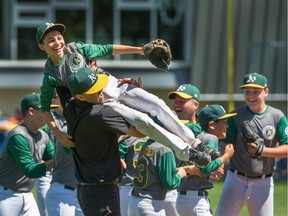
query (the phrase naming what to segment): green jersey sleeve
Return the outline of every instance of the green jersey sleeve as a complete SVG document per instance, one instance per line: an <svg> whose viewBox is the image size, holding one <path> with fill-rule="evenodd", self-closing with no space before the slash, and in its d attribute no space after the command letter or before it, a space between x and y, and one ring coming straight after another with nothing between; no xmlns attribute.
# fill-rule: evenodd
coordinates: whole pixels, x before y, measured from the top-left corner
<svg viewBox="0 0 288 216"><path fill-rule="evenodd" d="M119 143L119 147L120 159L121 159L125 160L126 158L126 157L128 150L128 146L126 144L125 140L124 140Z"/></svg>
<svg viewBox="0 0 288 216"><path fill-rule="evenodd" d="M171 152L166 152L161 156L157 165L157 169L160 179L163 184L168 190L170 189L174 189L180 186L181 179L179 174L176 174L176 166L174 154Z"/></svg>
<svg viewBox="0 0 288 216"><path fill-rule="evenodd" d="M279 121L277 125L276 133L277 139L280 145L281 144L287 144L288 138L288 129L287 120L286 116L283 116Z"/></svg>
<svg viewBox="0 0 288 216"><path fill-rule="evenodd" d="M113 51L113 44L99 45L101 44L86 44L81 42L77 42L76 45L76 46L81 54L86 57L88 58L103 57L107 56L112 55Z"/></svg>
<svg viewBox="0 0 288 216"><path fill-rule="evenodd" d="M53 76L46 73L44 73L44 76L42 81L42 85L40 89L41 91L41 97L40 95L41 103L41 112L50 111L50 106L52 102L52 98L54 94L55 90L55 89L58 85L58 83L56 79Z"/></svg>
<svg viewBox="0 0 288 216"><path fill-rule="evenodd" d="M21 135L15 135L11 137L10 138L8 143L7 150L8 154L13 158L20 169L24 174L26 176L29 178L37 178L45 175L46 171L46 168L44 163L40 164L41 163L35 163L34 159L29 148L29 144L27 140Z"/></svg>

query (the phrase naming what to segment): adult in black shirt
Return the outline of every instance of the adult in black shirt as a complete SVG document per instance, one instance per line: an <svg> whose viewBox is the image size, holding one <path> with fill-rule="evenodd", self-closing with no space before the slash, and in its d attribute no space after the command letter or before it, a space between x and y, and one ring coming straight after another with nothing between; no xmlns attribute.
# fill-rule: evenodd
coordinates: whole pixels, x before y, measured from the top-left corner
<svg viewBox="0 0 288 216"><path fill-rule="evenodd" d="M78 183L77 194L78 200L83 212L87 216L94 215L120 215L120 208L118 183L118 179L121 175L121 166L118 147L117 135L129 134L130 126L121 115L110 107L103 105L104 97L101 91L107 83L108 79L107 75L103 74L99 74L95 75L89 68L81 68L78 72L71 75L68 80L68 85L70 92L76 97L71 99L65 106L64 116L67 121L69 133L77 146L73 149L73 153L76 169L76 176Z"/></svg>

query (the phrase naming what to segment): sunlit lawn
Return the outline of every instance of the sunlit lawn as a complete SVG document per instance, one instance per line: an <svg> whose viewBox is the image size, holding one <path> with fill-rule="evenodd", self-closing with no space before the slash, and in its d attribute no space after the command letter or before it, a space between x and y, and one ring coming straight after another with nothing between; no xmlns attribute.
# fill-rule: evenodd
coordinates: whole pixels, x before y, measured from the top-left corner
<svg viewBox="0 0 288 216"><path fill-rule="evenodd" d="M274 183L275 187L274 196L274 215L277 216L287 216L287 181L275 181ZM213 181L215 187L213 190L209 190L209 197L211 204L213 212L214 213L215 213L217 205L220 195L223 182L224 181ZM244 207L240 213L239 216L247 216L249 215L246 207L245 205ZM35 194L35 189L33 189L34 196Z"/></svg>
<svg viewBox="0 0 288 216"><path fill-rule="evenodd" d="M274 192L274 215L277 216L287 216L287 181L275 181L274 184L275 185ZM215 186L215 189L211 190L209 190L209 198L211 202L213 213L215 213L219 197L220 197L221 190L223 182L224 181L213 181ZM239 216L249 216L246 206L245 206L240 213Z"/></svg>

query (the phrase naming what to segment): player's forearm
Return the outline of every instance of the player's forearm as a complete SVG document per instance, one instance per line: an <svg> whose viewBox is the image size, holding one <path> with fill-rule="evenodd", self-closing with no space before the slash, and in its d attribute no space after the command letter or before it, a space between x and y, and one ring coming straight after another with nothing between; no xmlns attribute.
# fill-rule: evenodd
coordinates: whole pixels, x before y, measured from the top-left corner
<svg viewBox="0 0 288 216"><path fill-rule="evenodd" d="M230 158L230 157L228 153L224 153L219 159L221 160L222 164L223 164L231 159Z"/></svg>
<svg viewBox="0 0 288 216"><path fill-rule="evenodd" d="M42 117L44 121L52 131L53 133L55 132L53 131L58 129L55 121L51 113L47 111L43 112L42 113Z"/></svg>
<svg viewBox="0 0 288 216"><path fill-rule="evenodd" d="M281 145L276 147L268 148L270 147L264 147L263 151L261 155L261 157L265 157L280 158L287 158L288 156L288 145L286 144Z"/></svg>
<svg viewBox="0 0 288 216"><path fill-rule="evenodd" d="M44 121L48 126L56 137L57 138L59 139L59 133L61 133L61 132L57 127L56 123L51 113L46 111L47 112L42 112L42 117Z"/></svg>
<svg viewBox="0 0 288 216"><path fill-rule="evenodd" d="M113 50L112 55L127 54L137 54L144 55L144 53L142 47L131 46L123 45L113 45Z"/></svg>

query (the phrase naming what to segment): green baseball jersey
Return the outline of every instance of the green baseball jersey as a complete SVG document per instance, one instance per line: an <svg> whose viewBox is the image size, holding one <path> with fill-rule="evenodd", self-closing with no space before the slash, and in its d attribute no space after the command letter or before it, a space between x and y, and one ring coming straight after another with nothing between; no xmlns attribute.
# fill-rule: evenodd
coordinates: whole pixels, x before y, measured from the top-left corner
<svg viewBox="0 0 288 216"><path fill-rule="evenodd" d="M44 163L40 163L41 160L47 161L53 159L54 153L54 147L47 134L42 130L40 128L36 134L31 133L25 126L20 125L11 130L8 135L4 143L3 150L0 157L0 185L8 188L14 190L18 190L22 191L27 192L31 191L34 185L35 178L45 176L46 172L46 168Z"/></svg>
<svg viewBox="0 0 288 216"><path fill-rule="evenodd" d="M92 44L87 44L79 42L71 42L73 43L66 44L64 50L64 55L59 64L55 66L49 57L46 62L45 67L44 75L41 87L41 108L42 112L50 110L51 100L57 86L67 87L67 78L74 72L83 67L88 67L86 60L90 58L101 57L112 55L113 49L113 44L102 45Z"/></svg>
<svg viewBox="0 0 288 216"><path fill-rule="evenodd" d="M262 113L254 113L250 110L248 106L244 106L239 108L234 111L237 115L227 120L228 126L226 139L222 142L234 144L234 150L235 148L234 156L230 160L229 164L231 168L237 170L250 176L258 176L264 174L270 174L274 172L275 158L261 157L258 159L252 159L248 154L245 148L246 143L244 143L241 139L239 131L240 131L241 121L248 120L255 129L259 136L264 139L264 143L266 147L275 147L278 141L280 145L287 144L288 136L288 132L287 119L285 115L279 110L270 106L266 105L266 110Z"/></svg>
<svg viewBox="0 0 288 216"><path fill-rule="evenodd" d="M152 199L160 200L164 200L168 189L169 190L174 189L180 186L181 179L179 174L176 173L176 165L174 155L171 149L161 144L150 139L143 145L138 159L133 182L134 186L131 195L138 197L144 197Z"/></svg>

